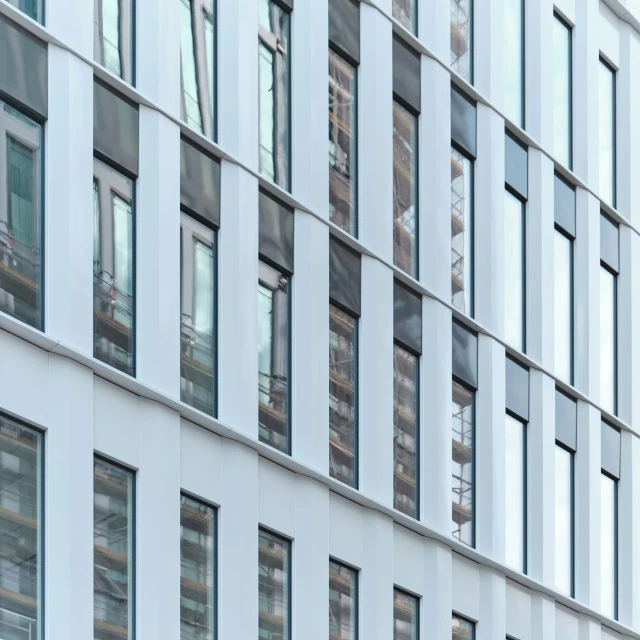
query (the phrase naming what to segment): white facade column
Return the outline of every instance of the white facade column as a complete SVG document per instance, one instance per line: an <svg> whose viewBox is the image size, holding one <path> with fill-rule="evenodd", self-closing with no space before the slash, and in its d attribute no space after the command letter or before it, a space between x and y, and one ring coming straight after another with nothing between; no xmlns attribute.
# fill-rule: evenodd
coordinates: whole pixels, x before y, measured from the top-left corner
<svg viewBox="0 0 640 640"><path fill-rule="evenodd" d="M533 592L531 595L531 639L556 638L556 623L555 618L556 610L555 601L551 598L540 593Z"/></svg>
<svg viewBox="0 0 640 640"><path fill-rule="evenodd" d="M579 640L601 640L602 635L601 630L601 625L596 621L589 617L581 616L579 620L579 634L578 636Z"/></svg>
<svg viewBox="0 0 640 640"><path fill-rule="evenodd" d="M82 55L89 60L93 60L94 46L93 40L94 36L94 2L78 2L74 0L47 0L45 4L45 26L56 38ZM50 88L72 86L68 84L53 84L50 77ZM57 46L53 44L49 49L49 55L51 55L51 50ZM48 99L51 100L51 91Z"/></svg>
<svg viewBox="0 0 640 640"><path fill-rule="evenodd" d="M329 271L329 236L328 227L310 214L297 210L295 214L294 236L295 246L295 263L293 283L292 353L293 369L291 377L292 385L292 444L294 457L313 468L326 474L329 470Z"/></svg>
<svg viewBox="0 0 640 640"><path fill-rule="evenodd" d="M141 381L173 398L180 398L180 136L179 126L160 112L140 105L140 171L136 186L136 248L135 347L136 375Z"/></svg>
<svg viewBox="0 0 640 640"><path fill-rule="evenodd" d="M474 85L478 92L490 100L499 111L503 110L504 92L504 0L488 0L483 5L475 6L473 23L474 63ZM478 136L482 128L479 120L478 125Z"/></svg>
<svg viewBox="0 0 640 640"><path fill-rule="evenodd" d="M221 165L221 179L224 186L221 191L221 227L218 233L218 337L218 413L221 420L253 438L258 439L258 222L258 179L241 167L223 159Z"/></svg>
<svg viewBox="0 0 640 640"><path fill-rule="evenodd" d="M452 552L450 547L431 540L424 540L425 577L424 581L425 589L422 599L422 606L420 622L420 640L428 640L439 638L448 638L451 633L452 589Z"/></svg>
<svg viewBox="0 0 640 640"><path fill-rule="evenodd" d="M448 63L450 56L451 44L450 19L450 3L445 0L419 0L418 5L418 37L436 56ZM427 59L423 58L423 67ZM423 95L424 93L424 83L423 85Z"/></svg>
<svg viewBox="0 0 640 640"><path fill-rule="evenodd" d="M481 567L480 572L479 602L480 618L476 634L477 640L494 640L506 637L506 581L504 575L489 568Z"/></svg>
<svg viewBox="0 0 640 640"><path fill-rule="evenodd" d="M46 125L45 164L45 201L44 274L45 282L44 331L66 345L90 357L93 353L93 86L93 68L67 50L51 45L48 50L49 72L49 118ZM52 89L65 86L73 87L73 92Z"/></svg>

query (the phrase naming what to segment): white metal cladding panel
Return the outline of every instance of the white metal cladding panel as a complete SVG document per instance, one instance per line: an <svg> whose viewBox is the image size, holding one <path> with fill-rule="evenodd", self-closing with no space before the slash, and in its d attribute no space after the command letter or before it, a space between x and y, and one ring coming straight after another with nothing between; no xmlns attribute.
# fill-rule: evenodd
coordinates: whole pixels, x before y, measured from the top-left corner
<svg viewBox="0 0 640 640"><path fill-rule="evenodd" d="M458 613L473 620L478 620L480 617L480 574L481 568L478 564L459 555L454 553L452 561L452 592L453 596L452 605L452 610Z"/></svg>
<svg viewBox="0 0 640 640"><path fill-rule="evenodd" d="M508 580L506 582L506 629L508 636L517 640L533 640L531 633L532 616L531 605L531 595L529 590Z"/></svg>
<svg viewBox="0 0 640 640"><path fill-rule="evenodd" d="M555 614L556 622L556 640L578 640L579 623L579 619L578 615L561 606L557 606Z"/></svg>

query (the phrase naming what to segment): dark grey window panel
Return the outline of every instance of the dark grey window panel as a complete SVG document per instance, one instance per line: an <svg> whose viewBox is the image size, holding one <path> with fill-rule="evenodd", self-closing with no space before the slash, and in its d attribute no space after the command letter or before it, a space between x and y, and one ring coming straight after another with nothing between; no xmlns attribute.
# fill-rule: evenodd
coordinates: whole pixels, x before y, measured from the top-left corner
<svg viewBox="0 0 640 640"><path fill-rule="evenodd" d="M619 430L602 421L601 424L601 469L616 479L620 479L620 460L621 434Z"/></svg>
<svg viewBox="0 0 640 640"><path fill-rule="evenodd" d="M453 142L475 160L476 154L476 134L477 128L476 109L476 105L460 92L456 87L452 85L451 90L451 135Z"/></svg>
<svg viewBox="0 0 640 640"><path fill-rule="evenodd" d="M474 390L478 388L477 336L459 323L454 321L452 325L452 374Z"/></svg>
<svg viewBox="0 0 640 640"><path fill-rule="evenodd" d="M47 45L38 40L0 15L0 92L23 105L34 113L45 119L48 114L48 74Z"/></svg>
<svg viewBox="0 0 640 640"><path fill-rule="evenodd" d="M555 173L554 196L554 215L555 223L573 238L575 238L576 228L576 195L575 188L570 185L562 178Z"/></svg>
<svg viewBox="0 0 640 640"><path fill-rule="evenodd" d="M505 183L517 194L523 199L526 200L528 196L528 152L527 148L521 145L517 140L507 133L505 133Z"/></svg>
<svg viewBox="0 0 640 640"><path fill-rule="evenodd" d="M601 212L600 225L600 241L601 261L616 273L619 273L619 227L609 217Z"/></svg>
<svg viewBox="0 0 640 640"><path fill-rule="evenodd" d="M329 0L329 39L333 46L342 54L358 65L360 61L360 15L359 2L352 0Z"/></svg>
<svg viewBox="0 0 640 640"><path fill-rule="evenodd" d="M421 64L420 55L413 51L398 38L394 35L393 42L393 91L403 102L417 114L421 112Z"/></svg>
<svg viewBox="0 0 640 640"><path fill-rule="evenodd" d="M529 420L529 370L511 358L507 357L505 364L505 380L506 384L505 391L506 395L505 402L506 409L526 422Z"/></svg>
<svg viewBox="0 0 640 640"><path fill-rule="evenodd" d="M137 106L133 104L94 78L94 149L97 153L137 178L139 161L139 116Z"/></svg>
<svg viewBox="0 0 640 640"><path fill-rule="evenodd" d="M261 255L289 274L293 274L294 264L294 213L290 208L282 204L263 191L259 192L259 251Z"/></svg>
<svg viewBox="0 0 640 640"><path fill-rule="evenodd" d="M330 236L329 257L330 299L356 317L360 317L361 311L361 260L360 255L353 251L341 242Z"/></svg>
<svg viewBox="0 0 640 640"><path fill-rule="evenodd" d="M292 11L294 7L294 0L273 0L276 4L280 6L284 9L288 11Z"/></svg>
<svg viewBox="0 0 640 640"><path fill-rule="evenodd" d="M188 212L202 217L219 227L220 223L220 163L216 160L193 145L183 138L181 142L181 207Z"/></svg>
<svg viewBox="0 0 640 640"><path fill-rule="evenodd" d="M555 426L556 440L575 453L577 449L577 402L556 388L555 403Z"/></svg>
<svg viewBox="0 0 640 640"><path fill-rule="evenodd" d="M394 281L394 338L401 346L405 346L417 354L421 354L422 350L422 296L414 293L397 281Z"/></svg>

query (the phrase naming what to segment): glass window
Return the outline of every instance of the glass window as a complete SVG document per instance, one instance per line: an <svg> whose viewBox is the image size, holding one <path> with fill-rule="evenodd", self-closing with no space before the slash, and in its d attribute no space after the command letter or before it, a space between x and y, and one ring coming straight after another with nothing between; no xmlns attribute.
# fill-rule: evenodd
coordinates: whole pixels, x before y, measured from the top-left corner
<svg viewBox="0 0 640 640"><path fill-rule="evenodd" d="M329 208L331 221L347 232L355 236L357 231L357 154L356 121L357 108L356 101L356 68L345 60L333 50L329 50L329 165L330 173Z"/></svg>
<svg viewBox="0 0 640 640"><path fill-rule="evenodd" d="M216 342L215 335L215 296L216 292L215 271L215 232L182 212L181 217L181 400L194 407L210 415L214 415L215 399L215 356Z"/></svg>
<svg viewBox="0 0 640 640"><path fill-rule="evenodd" d="M134 302L134 250L133 246L134 212L133 202L134 186L132 181L100 161L94 158L94 353L94 357L130 375L134 374L133 340Z"/></svg>
<svg viewBox="0 0 640 640"><path fill-rule="evenodd" d="M393 173L394 257L394 264L412 276L417 277L418 265L417 240L418 236L417 199L417 136L418 118L394 100L393 104L394 120L394 169Z"/></svg>
<svg viewBox="0 0 640 640"><path fill-rule="evenodd" d="M289 282L286 276L261 261L259 267L258 305L259 422L259 434L260 440L285 453L290 452L289 422L290 317Z"/></svg>
<svg viewBox="0 0 640 640"><path fill-rule="evenodd" d="M473 83L473 0L451 0L450 5L450 65L452 69L465 79L468 83Z"/></svg>
<svg viewBox="0 0 640 640"><path fill-rule="evenodd" d="M259 141L259 158L261 174L286 190L290 190L290 73L289 42L290 16L272 0L259 0Z"/></svg>
<svg viewBox="0 0 640 640"><path fill-rule="evenodd" d="M329 636L331 640L357 640L357 614L358 610L357 589L358 572L330 559L329 568Z"/></svg>
<svg viewBox="0 0 640 640"><path fill-rule="evenodd" d="M474 411L474 393L454 380L452 387L452 536L473 547L475 543L474 510L475 506L474 485L475 481L474 458L474 424L475 420Z"/></svg>
<svg viewBox="0 0 640 640"><path fill-rule="evenodd" d="M3 176L4 188L0 193L5 197L0 197L0 311L38 329L43 329L42 304L42 236L43 216L42 203L43 187L42 176L43 164L41 150L42 127L0 100L0 170Z"/></svg>
<svg viewBox="0 0 640 640"><path fill-rule="evenodd" d="M524 128L524 96L524 0L505 0L504 7L504 35L505 39L504 60L505 67L504 72L504 112L506 117L517 125Z"/></svg>
<svg viewBox="0 0 640 640"><path fill-rule="evenodd" d="M616 124L615 120L616 110L616 95L615 72L601 57L599 67L599 175L600 197L615 208L616 204Z"/></svg>
<svg viewBox="0 0 640 640"><path fill-rule="evenodd" d="M526 425L509 414L505 414L505 448L506 460L505 475L506 481L505 485L506 493L505 499L506 521L506 544L505 554L507 566L526 573Z"/></svg>
<svg viewBox="0 0 640 640"><path fill-rule="evenodd" d="M616 276L608 270L605 266L601 265L600 270L600 368L601 390L601 406L609 412L615 414L617 407L617 378L616 374L617 364L617 338L616 334L617 314L617 295Z"/></svg>
<svg viewBox="0 0 640 640"><path fill-rule="evenodd" d="M43 21L43 0L8 0L8 2L37 22L42 23Z"/></svg>
<svg viewBox="0 0 640 640"><path fill-rule="evenodd" d="M330 330L329 359L329 385L330 475L351 486L357 486L357 328L357 320L330 304L329 309Z"/></svg>
<svg viewBox="0 0 640 640"><path fill-rule="evenodd" d="M394 508L414 518L418 518L418 459L419 435L418 428L419 358L406 351L397 345L394 345Z"/></svg>
<svg viewBox="0 0 640 640"><path fill-rule="evenodd" d="M94 0L94 60L109 71L130 84L134 83L134 53L133 49L135 21L134 0Z"/></svg>
<svg viewBox="0 0 640 640"><path fill-rule="evenodd" d="M259 529L259 569L258 573L259 589L259 639L264 640L287 640L291 637L290 628L290 597L291 593L290 576L291 555L290 542L265 530Z"/></svg>
<svg viewBox="0 0 640 640"><path fill-rule="evenodd" d="M554 77L553 84L554 153L557 160L568 168L572 168L572 31L558 15L554 15L553 30Z"/></svg>
<svg viewBox="0 0 640 640"><path fill-rule="evenodd" d="M555 452L555 583L556 589L568 596L573 597L573 564L574 554L573 499L574 459L572 453L556 443Z"/></svg>
<svg viewBox="0 0 640 640"><path fill-rule="evenodd" d="M556 376L572 385L573 379L573 241L556 228L554 235L554 363Z"/></svg>
<svg viewBox="0 0 640 640"><path fill-rule="evenodd" d="M393 0L392 5L392 15L398 22L411 32L415 34L417 33L417 4L418 0Z"/></svg>
<svg viewBox="0 0 640 640"><path fill-rule="evenodd" d="M94 458L94 640L127 640L133 637L134 560L133 556L134 526L133 518L134 478L133 473L99 458Z"/></svg>
<svg viewBox="0 0 640 640"><path fill-rule="evenodd" d="M471 622L453 613L452 618L452 640L473 640L475 636L475 625Z"/></svg>
<svg viewBox="0 0 640 640"><path fill-rule="evenodd" d="M400 590L394 587L394 640L418 640L419 599L418 598Z"/></svg>
<svg viewBox="0 0 640 640"><path fill-rule="evenodd" d="M600 516L601 552L601 612L612 618L617 618L617 481L601 472L601 512Z"/></svg>
<svg viewBox="0 0 640 640"><path fill-rule="evenodd" d="M473 162L452 146L451 151L451 271L452 305L467 315L472 315L473 285Z"/></svg>
<svg viewBox="0 0 640 640"><path fill-rule="evenodd" d="M216 540L216 509L185 496L181 496L180 504L181 508L181 578L180 583L181 597L180 610L181 640L213 640L215 636L215 597L216 571L215 562Z"/></svg>
<svg viewBox="0 0 640 640"><path fill-rule="evenodd" d="M522 351L525 349L525 307L524 286L525 264L525 204L505 189L504 214L504 232L505 254L504 261L505 295L504 299L505 313L505 339L508 344Z"/></svg>
<svg viewBox="0 0 640 640"><path fill-rule="evenodd" d="M215 130L215 65L216 61L215 24L215 0L180 0L181 62L181 118L190 126L209 138L214 138Z"/></svg>
<svg viewBox="0 0 640 640"><path fill-rule="evenodd" d="M42 470L42 435L0 415L0 535L1 541L0 564L0 637L4 640L24 640L41 638L42 621Z"/></svg>

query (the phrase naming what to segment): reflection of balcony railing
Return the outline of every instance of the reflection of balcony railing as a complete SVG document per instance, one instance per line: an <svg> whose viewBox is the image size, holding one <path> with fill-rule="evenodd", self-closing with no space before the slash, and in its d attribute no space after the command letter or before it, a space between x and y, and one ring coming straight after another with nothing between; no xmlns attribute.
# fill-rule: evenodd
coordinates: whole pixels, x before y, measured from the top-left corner
<svg viewBox="0 0 640 640"><path fill-rule="evenodd" d="M21 301L33 309L37 308L39 295L40 253L39 249L34 248L19 241L6 231L0 230L0 288Z"/></svg>

